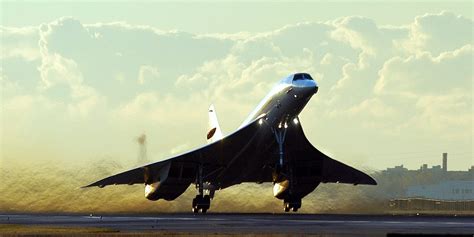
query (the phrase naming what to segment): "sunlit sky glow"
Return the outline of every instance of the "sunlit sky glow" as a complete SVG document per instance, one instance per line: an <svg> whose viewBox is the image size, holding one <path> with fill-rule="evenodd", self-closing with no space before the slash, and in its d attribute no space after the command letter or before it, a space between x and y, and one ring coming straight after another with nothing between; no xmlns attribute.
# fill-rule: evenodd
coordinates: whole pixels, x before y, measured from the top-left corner
<svg viewBox="0 0 474 237"><path fill-rule="evenodd" d="M135 140L144 131L148 137L148 156L156 161L205 143L208 105L214 102L222 131L227 134L236 129L274 84L290 73L301 71L309 72L318 82L320 88L301 115L301 122L310 140L315 146L337 159L360 168L381 169L401 164L414 169L424 164L440 165L442 152L449 152L449 170L465 170L473 164L473 107L472 98L473 39L472 2L384 2L374 1L352 2L248 3L185 2L175 3L150 1L134 3L108 1L96 2L47 1L17 2L1 1L1 59L0 72L1 94L1 151L0 164L14 160L44 160L83 161L99 159L137 160L138 149Z"/></svg>

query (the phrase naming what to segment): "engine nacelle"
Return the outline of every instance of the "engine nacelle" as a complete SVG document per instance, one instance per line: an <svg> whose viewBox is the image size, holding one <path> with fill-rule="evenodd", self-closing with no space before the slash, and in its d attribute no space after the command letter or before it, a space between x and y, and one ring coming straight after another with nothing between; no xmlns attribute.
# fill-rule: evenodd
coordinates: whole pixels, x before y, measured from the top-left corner
<svg viewBox="0 0 474 237"><path fill-rule="evenodd" d="M284 180L280 182L275 182L273 188L273 193L274 197L275 197L279 199L283 199L288 191L289 191L289 187L290 185L289 181L285 179L286 180Z"/></svg>
<svg viewBox="0 0 474 237"><path fill-rule="evenodd" d="M165 200L170 201L175 199L183 193L184 193L191 183L195 180L196 174L196 168L193 164L179 163L175 163L169 162L158 168L152 169L148 167L144 167L145 193L145 197L150 200L155 201L161 199Z"/></svg>
<svg viewBox="0 0 474 237"><path fill-rule="evenodd" d="M147 168L145 168L144 177L145 175L145 197L150 200L156 201L160 198L159 191L160 187L162 186L161 184L165 182L168 177L169 172L171 164L172 163L169 163L164 166L157 172L156 173L151 170Z"/></svg>
<svg viewBox="0 0 474 237"><path fill-rule="evenodd" d="M159 181L151 184L146 184L145 189L145 196L147 199L155 201L159 199L159 198L156 197L157 192L160 186L160 182Z"/></svg>

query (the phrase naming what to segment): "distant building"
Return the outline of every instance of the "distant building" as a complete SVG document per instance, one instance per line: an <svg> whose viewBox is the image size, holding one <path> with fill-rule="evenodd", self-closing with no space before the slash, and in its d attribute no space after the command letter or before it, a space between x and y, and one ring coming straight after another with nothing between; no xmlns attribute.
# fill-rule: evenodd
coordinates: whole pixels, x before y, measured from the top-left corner
<svg viewBox="0 0 474 237"><path fill-rule="evenodd" d="M463 174L461 173L466 173L466 171L455 171L453 170L449 171L447 170L448 162L448 153L442 153L442 164L440 165L434 165L430 168L427 164L422 164L418 170L409 170L405 168L403 164L396 166L392 168L388 168L385 170L383 170L383 173L390 174L390 173L394 174L398 173L399 174L406 172L411 173L416 171L417 172L434 172L439 175L451 173L450 174L458 173ZM471 166L468 170L467 172L474 175L474 166Z"/></svg>
<svg viewBox="0 0 474 237"><path fill-rule="evenodd" d="M442 162L443 166L443 171L446 172L447 172L447 163L448 153L443 153L443 158Z"/></svg>
<svg viewBox="0 0 474 237"><path fill-rule="evenodd" d="M443 167L442 169L441 165L437 165L433 166L430 168L429 169L427 164L423 164L420 168L419 171L426 172L436 172L443 171Z"/></svg>
<svg viewBox="0 0 474 237"><path fill-rule="evenodd" d="M474 200L474 181L444 181L437 184L423 185L409 186L406 191L406 196L412 198L422 198L442 200Z"/></svg>
<svg viewBox="0 0 474 237"><path fill-rule="evenodd" d="M407 198L405 199L393 199L389 201L389 207L394 211L399 211L411 213L427 212L428 213L441 213L445 214L449 213L454 214L464 213L468 214L472 214L474 210L474 201L467 200L465 201L449 201L429 199L411 198Z"/></svg>
<svg viewBox="0 0 474 237"><path fill-rule="evenodd" d="M388 168L387 167L386 172L393 173L400 173L408 171L408 170L406 167L405 169L403 165L399 165L401 166L396 166L393 168Z"/></svg>

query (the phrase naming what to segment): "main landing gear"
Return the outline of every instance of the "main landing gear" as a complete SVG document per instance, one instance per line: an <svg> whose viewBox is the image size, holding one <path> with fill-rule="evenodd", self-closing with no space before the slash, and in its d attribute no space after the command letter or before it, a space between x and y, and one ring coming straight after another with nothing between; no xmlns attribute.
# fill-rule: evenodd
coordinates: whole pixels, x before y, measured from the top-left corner
<svg viewBox="0 0 474 237"><path fill-rule="evenodd" d="M200 212L205 214L210 207L210 201L211 199L209 195L203 195L198 194L193 200L192 205L192 209L193 213L198 213Z"/></svg>
<svg viewBox="0 0 474 237"><path fill-rule="evenodd" d="M199 165L196 182L196 188L198 192L198 193L195 197L192 202L192 209L193 213L206 213L209 208L210 208L210 202L214 195L215 187L211 184L206 182L205 184L203 181L203 169L202 165Z"/></svg>
<svg viewBox="0 0 474 237"><path fill-rule="evenodd" d="M285 212L289 212L291 209L293 212L297 212L300 207L301 209L301 198L293 198L291 199L284 199L284 204L283 202L284 210Z"/></svg>

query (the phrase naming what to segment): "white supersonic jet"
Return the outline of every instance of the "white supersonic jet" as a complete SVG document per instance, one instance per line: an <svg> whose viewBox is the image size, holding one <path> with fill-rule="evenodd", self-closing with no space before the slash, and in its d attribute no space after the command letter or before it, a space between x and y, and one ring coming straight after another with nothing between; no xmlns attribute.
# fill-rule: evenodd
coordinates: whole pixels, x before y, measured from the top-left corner
<svg viewBox="0 0 474 237"><path fill-rule="evenodd" d="M209 117L210 129L207 135L209 144L174 157L129 170L100 180L84 187L97 186L101 188L108 185L129 184L145 184L145 198L153 201L163 199L168 201L176 199L193 183L197 191L197 195L192 201L192 210L196 213L200 212L205 213L210 207L210 203L214 196L215 190L223 189L245 182L259 183L268 182L273 182L273 193L276 198L283 200L283 208L286 213L291 210L296 212L301 206L303 197L309 194L322 182L376 185L376 181L368 175L356 169L328 157L313 146L306 137L301 126L298 116L309 100L318 90L318 85L308 73L296 73L285 78L276 85L244 122L239 129L227 136L223 136L217 120L216 114L213 106L209 107Z"/></svg>

